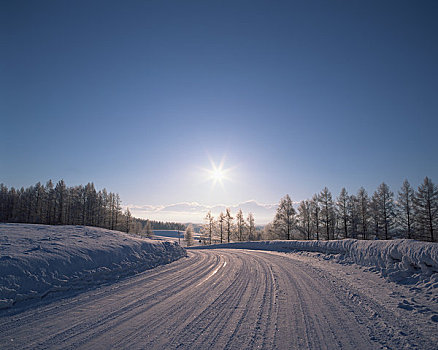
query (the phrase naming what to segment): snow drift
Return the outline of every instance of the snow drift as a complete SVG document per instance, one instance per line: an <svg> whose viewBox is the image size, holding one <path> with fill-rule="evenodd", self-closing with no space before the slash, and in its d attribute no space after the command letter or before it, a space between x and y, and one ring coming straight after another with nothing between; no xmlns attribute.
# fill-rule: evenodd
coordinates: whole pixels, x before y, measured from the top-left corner
<svg viewBox="0 0 438 350"><path fill-rule="evenodd" d="M7 308L19 301L35 298L42 298L53 292L77 289L114 280L164 264L169 263L187 255L186 251L175 242L156 241L132 236L121 232L92 227L74 226L56 226L21 224L0 224L0 308Z"/></svg>
<svg viewBox="0 0 438 350"><path fill-rule="evenodd" d="M323 241L271 241L249 242L240 242L225 244L220 244L211 246L195 247L191 249L199 249L212 247L219 248L251 249L288 252L289 251L297 251L316 252L329 255L341 262L354 263L371 268L394 281L406 283L415 283L421 280L430 279L434 287L438 289L438 244L433 243L399 239L386 241L369 241L350 239L343 240Z"/></svg>

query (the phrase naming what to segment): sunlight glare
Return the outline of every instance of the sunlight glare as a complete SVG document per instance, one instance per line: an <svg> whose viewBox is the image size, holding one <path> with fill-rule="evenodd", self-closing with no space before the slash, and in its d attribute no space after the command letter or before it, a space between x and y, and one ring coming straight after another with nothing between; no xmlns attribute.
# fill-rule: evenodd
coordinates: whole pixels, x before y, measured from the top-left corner
<svg viewBox="0 0 438 350"><path fill-rule="evenodd" d="M228 175L231 169L225 169L224 166L224 162L223 158L219 165L216 165L216 163L210 159L211 167L211 169L203 169L205 170L207 174L208 180L211 180L214 187L218 182L222 187L223 185L224 180L230 180L230 179Z"/></svg>
<svg viewBox="0 0 438 350"><path fill-rule="evenodd" d="M216 181L220 181L224 178L224 174L222 170L223 169L214 169L211 174L211 178Z"/></svg>

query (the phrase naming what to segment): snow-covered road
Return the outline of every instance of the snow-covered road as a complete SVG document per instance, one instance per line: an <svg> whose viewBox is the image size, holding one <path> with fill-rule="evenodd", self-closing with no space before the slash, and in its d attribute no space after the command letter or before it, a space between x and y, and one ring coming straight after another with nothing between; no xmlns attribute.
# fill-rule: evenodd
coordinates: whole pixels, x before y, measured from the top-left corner
<svg viewBox="0 0 438 350"><path fill-rule="evenodd" d="M411 288L388 281L355 265L343 265L299 254L227 249L190 250L188 257L125 279L116 283L79 294L39 305L23 311L5 310L0 314L0 349L72 348L93 349L123 348L128 349L367 349L436 349L438 342L438 308L429 296L417 293Z"/></svg>

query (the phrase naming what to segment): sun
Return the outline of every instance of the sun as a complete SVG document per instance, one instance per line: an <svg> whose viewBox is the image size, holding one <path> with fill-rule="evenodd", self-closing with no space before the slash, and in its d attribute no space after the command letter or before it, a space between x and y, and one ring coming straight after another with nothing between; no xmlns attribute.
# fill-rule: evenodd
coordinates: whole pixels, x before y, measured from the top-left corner
<svg viewBox="0 0 438 350"><path fill-rule="evenodd" d="M221 181L225 179L225 171L221 168L217 168L215 165L210 171L210 178L215 182L223 182Z"/></svg>
<svg viewBox="0 0 438 350"><path fill-rule="evenodd" d="M212 180L217 181L221 181L223 180L225 175L222 169L217 168L212 170L211 175Z"/></svg>
<svg viewBox="0 0 438 350"><path fill-rule="evenodd" d="M210 159L211 168L209 169L204 169L204 172L205 170L207 176L207 180L213 181L212 182L213 186L214 186L219 183L223 188L224 181L229 180L230 180L230 178L229 174L231 169L229 168L224 168L224 159L217 165L214 161Z"/></svg>

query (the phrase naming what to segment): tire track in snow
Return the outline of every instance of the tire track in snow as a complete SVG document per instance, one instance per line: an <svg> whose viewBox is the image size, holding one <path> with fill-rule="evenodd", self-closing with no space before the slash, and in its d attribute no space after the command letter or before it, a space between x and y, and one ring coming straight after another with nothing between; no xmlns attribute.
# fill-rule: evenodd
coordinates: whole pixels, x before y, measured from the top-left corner
<svg viewBox="0 0 438 350"><path fill-rule="evenodd" d="M113 332L119 329L124 329L123 333L126 333L126 329L129 329L133 327L126 328L125 325L130 325L135 318L164 303L170 303L170 299L182 291L186 291L198 278L205 278L215 266L218 260L216 256L206 256L205 259L201 259L195 266L200 265L204 270L198 271L191 266L190 271L182 281L181 272L178 272L178 277L171 279L171 283L166 283L165 279L159 278L159 288L146 296L139 294L138 284L133 285L133 289L130 293L128 300L136 300L128 305L118 305L115 312L105 315L98 321L94 323L92 328L86 328L80 333L74 336L80 340L72 342L72 348L77 348L89 342L93 344L99 345L99 340L110 330ZM132 332L138 334L138 329L133 329ZM162 313L159 318L162 318ZM118 344L116 339L115 344Z"/></svg>
<svg viewBox="0 0 438 350"><path fill-rule="evenodd" d="M241 277L241 273L234 275L231 281L219 287L219 290L214 299L205 304L201 311L196 313L197 315L191 321L184 324L184 328L175 331L170 344L171 348L180 348L185 346L189 348L194 348L203 344L208 348L213 344L218 345L218 339L222 334L228 322L239 302L245 290L245 281ZM233 263L240 265L242 262L239 258L237 262L235 257ZM199 338L204 338L207 334L208 342L199 340ZM209 329L209 333L204 332L205 329Z"/></svg>
<svg viewBox="0 0 438 350"><path fill-rule="evenodd" d="M162 284L166 285L171 282L162 278L162 265L153 269L137 275L133 277L132 276L122 280L123 283L110 284L109 288L119 293L123 290L127 290L131 289L132 285L140 283L145 279L149 281L158 279L162 280ZM33 317L33 313L26 313L27 309L20 306L15 309L9 309L1 310L0 317L11 316L11 321L9 327L7 322L3 323L0 323L1 327L5 330L12 328L16 322L20 322L25 323L32 322ZM172 277L172 272L183 273L183 270L191 269L193 264L199 263L201 264L207 257L204 255L198 255L189 260L184 258L173 264L166 265L166 272ZM65 312L55 301L59 300L59 298L54 297L52 298L48 298L40 303L32 304L29 308L39 308L49 315L55 315L60 312ZM84 300L75 298L64 299L69 296L67 293L62 301L64 307L70 306L72 308L77 306L78 302L84 303ZM109 290L103 289L95 289L91 292L95 298L102 294L107 294ZM177 280L181 277L176 274L174 276L174 280Z"/></svg>
<svg viewBox="0 0 438 350"><path fill-rule="evenodd" d="M209 279L217 274L213 274L211 273L224 264L220 258L217 262L217 267L207 275L203 274L186 288L181 295L179 294L172 293L172 297L165 301L167 306L163 313L162 308L158 307L148 315L150 321L146 324L140 324L137 330L131 333L130 338L135 340L137 336L143 332L154 335L148 337L147 343L145 343L145 347L156 342L160 342L159 338L162 334L163 327L167 335L166 341L168 342L171 335L175 331L176 327L179 331L188 320L196 316L193 314L202 312L203 304L198 302L196 305L191 305L191 299L187 299L186 295L196 295L196 299L201 301L208 298L209 291L208 288L196 288L202 284L201 282L210 275ZM169 326L169 318L173 320L172 324ZM224 283L226 286L228 283Z"/></svg>
<svg viewBox="0 0 438 350"><path fill-rule="evenodd" d="M331 271L324 266L328 262L320 262L320 264L312 264L312 258L302 258L296 259L294 254L260 252L261 255L267 255L268 260L274 262L274 266L285 266L285 259L293 260L300 273L294 274L291 269L286 269L283 274L291 280L295 279L300 289L307 290L300 299L306 302L301 303L306 310L303 314L307 320L313 314L308 305L315 304L320 311L309 320L312 324L317 321L318 325L307 325L307 329L317 331L324 329L331 330L327 337L339 342L337 348L352 348L361 338L364 343L371 342L366 348L393 349L436 349L436 337L425 336L417 327L413 327L412 320L409 322L401 316L399 310L388 307L389 291L387 299L381 301L382 294L378 292L380 298L373 298L372 288L365 291L357 288L343 278L337 277L342 266L337 264L332 264ZM379 280L373 282L374 291L380 288L390 289L386 281L373 276ZM320 297L305 301L308 296L315 294L314 291L320 291ZM315 348L315 344L313 340L308 347ZM367 274L359 277L367 279ZM328 315L338 315L334 319ZM318 299L323 303L318 305Z"/></svg>
<svg viewBox="0 0 438 350"><path fill-rule="evenodd" d="M71 349L109 348L120 349L214 349L218 348L237 349L338 349L411 348L434 349L434 344L424 339L401 320L391 320L391 310L385 309L374 299L353 288L309 259L305 262L293 258L294 254L282 255L260 251L218 250L191 250L187 258L156 269L147 271L119 282L61 300L56 300L17 314L0 316L0 349L56 348ZM391 333L399 330L418 338L408 341L400 341L400 337L392 337ZM379 314L373 319L372 312Z"/></svg>
<svg viewBox="0 0 438 350"><path fill-rule="evenodd" d="M17 334L17 324L21 324L25 325L38 327L39 319L35 320L35 312L46 318L55 318L71 314L76 312L79 317L73 317L74 322L65 328L51 335L48 335L46 341L51 341L56 342L57 338L62 339L71 334L76 335L81 332L85 332L90 331L90 324L94 328L111 316L111 310L116 310L115 313L122 313L130 308L134 308L140 303L146 303L148 299L158 299L173 285L180 285L182 277L190 278L197 275L197 272L193 271L193 264L204 265L209 257L208 255L201 255L194 257L193 261L187 260L186 264L180 269L177 262L167 265L163 270L167 273L169 267L170 273L168 280L162 277L162 273L152 270L150 270L116 284L100 290L96 293L93 291L79 297L70 299L66 301L62 300L52 305L35 309L25 313L24 318L20 315L12 316L12 320L4 324L0 321L0 329L11 332L11 338L15 337L26 338L26 331L23 335ZM134 287L142 283L146 283L151 287L149 296L138 295L138 291L134 291ZM111 305L116 301L122 299L131 300L122 306ZM99 300L99 309L104 312L92 312L96 299ZM27 345L32 348L32 337L30 333L26 340ZM111 297L111 294L116 294L117 297ZM151 281L147 276L151 274ZM115 298L114 302L109 298Z"/></svg>

